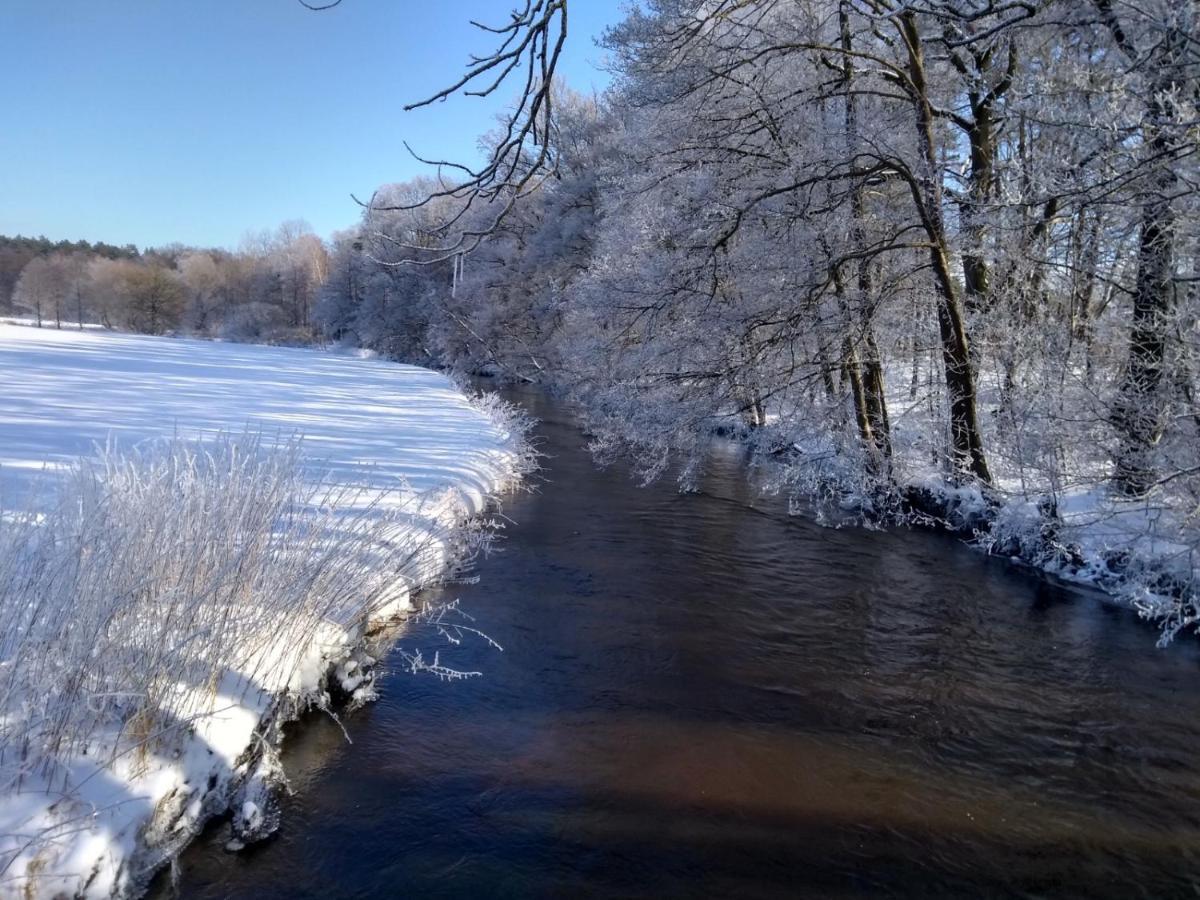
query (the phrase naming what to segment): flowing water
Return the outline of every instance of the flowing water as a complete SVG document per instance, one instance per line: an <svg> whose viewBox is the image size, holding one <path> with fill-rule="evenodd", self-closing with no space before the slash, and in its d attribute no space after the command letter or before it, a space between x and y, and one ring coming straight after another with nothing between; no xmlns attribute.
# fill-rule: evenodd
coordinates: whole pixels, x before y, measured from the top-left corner
<svg viewBox="0 0 1200 900"><path fill-rule="evenodd" d="M290 738L284 756L296 793L285 800L282 831L265 845L234 855L221 850L225 830L215 826L182 857L178 893L187 898L544 897L1200 897L1200 650L1193 640L1159 652L1153 629L1091 595L1051 584L928 532L825 529L755 495L733 450L716 460L700 494L678 495L670 483L639 489L619 470L597 471L562 408L530 392L519 397L543 421L544 481L537 492L509 499L504 510L513 519L499 552L481 563L479 584L449 590L505 650L470 641L442 659L485 676L451 684L396 671L380 680L381 700L345 719L350 739L327 717L312 716ZM171 895L164 877L154 894Z"/></svg>

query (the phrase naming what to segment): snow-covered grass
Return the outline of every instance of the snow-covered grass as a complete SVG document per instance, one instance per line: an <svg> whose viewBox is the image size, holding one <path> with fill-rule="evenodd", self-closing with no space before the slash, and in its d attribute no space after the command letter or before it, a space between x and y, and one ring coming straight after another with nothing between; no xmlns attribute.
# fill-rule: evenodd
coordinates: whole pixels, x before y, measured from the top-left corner
<svg viewBox="0 0 1200 900"><path fill-rule="evenodd" d="M313 352L0 325L0 480L7 502L0 537L0 894L109 896L133 892L214 813L232 808L235 836L256 837L274 824L270 800L282 723L305 707L327 705L331 678L346 693L370 691L367 632L405 608L411 591L440 577L447 565L476 549L482 533L462 523L532 464L519 414L495 401L471 402L442 376L416 368ZM438 628L456 627L438 613Z"/></svg>

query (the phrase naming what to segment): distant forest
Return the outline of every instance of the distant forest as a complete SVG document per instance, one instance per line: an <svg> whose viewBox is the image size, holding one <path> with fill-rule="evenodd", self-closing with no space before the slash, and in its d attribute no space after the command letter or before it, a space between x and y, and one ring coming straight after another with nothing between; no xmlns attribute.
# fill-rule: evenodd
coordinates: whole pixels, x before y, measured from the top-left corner
<svg viewBox="0 0 1200 900"><path fill-rule="evenodd" d="M32 317L39 326L58 327L88 323L155 334L179 332L234 340L308 342L314 338L310 317L318 290L325 279L328 255L324 244L303 221L291 221L271 231L247 235L236 251L189 247L178 243L140 250L132 245L0 237L0 312Z"/></svg>
<svg viewBox="0 0 1200 900"><path fill-rule="evenodd" d="M13 293L22 270L34 257L48 257L54 254L95 256L110 259L135 259L140 255L137 247L131 244L117 246L103 242L91 243L85 240L70 241L66 240L52 241L43 236L33 237L0 235L0 310L11 311Z"/></svg>

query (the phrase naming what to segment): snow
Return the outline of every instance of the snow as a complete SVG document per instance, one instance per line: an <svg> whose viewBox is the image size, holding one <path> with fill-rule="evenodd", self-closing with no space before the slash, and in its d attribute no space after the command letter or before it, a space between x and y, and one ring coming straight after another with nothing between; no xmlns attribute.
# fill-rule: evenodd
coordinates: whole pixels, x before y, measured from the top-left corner
<svg viewBox="0 0 1200 900"><path fill-rule="evenodd" d="M0 429L0 497L7 508L44 464L67 465L113 436L125 442L182 432L240 431L247 424L271 431L303 433L307 453L327 462L341 481L385 485L407 484L419 491L452 485L474 513L484 508L486 496L508 477L511 463L504 438L443 375L421 368L301 349L156 338L99 331L37 329L0 323Z"/></svg>
<svg viewBox="0 0 1200 900"><path fill-rule="evenodd" d="M522 470L521 436L484 404L471 401L444 376L421 368L316 351L116 334L96 329L58 331L0 322L0 509L36 511L50 502L77 462L108 443L119 452L157 438L212 438L253 429L285 435L300 433L314 472L353 491L348 496L378 515L402 509L401 527L441 540L425 545L412 578L381 594L391 602L373 607L375 617L390 616L407 606L409 591L441 576L450 554L449 528L483 511L490 499L518 478ZM276 775L274 747L261 747L264 724L280 714L281 697L315 701L330 670L352 691L371 687L359 664L374 662L359 650L367 623L335 615L315 628L295 667L273 682L259 668L228 672L213 688L211 708L189 724L184 740L160 750L126 755L104 765L81 753L59 766L53 794L48 781L27 771L0 786L0 894L114 896L141 890L145 872L178 851L209 816L233 806L235 827L254 834L270 824L270 783ZM116 737L99 735L96 743L116 746Z"/></svg>

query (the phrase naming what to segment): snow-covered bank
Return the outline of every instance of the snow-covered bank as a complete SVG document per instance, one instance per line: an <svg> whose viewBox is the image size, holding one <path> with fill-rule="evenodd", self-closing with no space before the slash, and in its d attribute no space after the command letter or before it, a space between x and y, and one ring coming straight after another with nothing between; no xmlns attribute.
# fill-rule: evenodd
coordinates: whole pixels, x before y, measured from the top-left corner
<svg viewBox="0 0 1200 900"><path fill-rule="evenodd" d="M913 400L905 386L904 371L888 371L892 456L890 477L871 475L856 437L846 428L831 428L827 420L799 424L775 414L760 432L732 432L774 464L764 467L766 487L788 493L797 511L824 514L831 510L867 525L915 525L952 533L979 549L1066 581L1098 589L1159 627L1164 646L1180 634L1200 629L1200 517L1195 497L1183 482L1169 478L1144 497L1128 498L1113 488L1110 460L1103 445L1076 442L1067 449L1047 449L1032 435L1027 446L1010 446L1001 441L995 423L1000 414L999 389L992 379L983 378L982 406L991 446L992 486L956 481L948 472L938 444L928 437L938 433L927 404Z"/></svg>
<svg viewBox="0 0 1200 900"><path fill-rule="evenodd" d="M518 416L496 403L471 401L442 376L419 368L308 351L0 325L0 496L7 514L0 532L0 677L0 868L0 894L108 896L132 893L213 814L232 808L236 833L253 837L272 825L269 798L282 722L308 706L325 704L329 688L369 690L364 642L373 626L406 606L410 592L437 579L471 539L463 524L531 463ZM303 447L286 435L303 433Z"/></svg>
<svg viewBox="0 0 1200 900"><path fill-rule="evenodd" d="M1129 606L1161 628L1160 645L1165 646L1181 634L1200 626L1200 563L1195 554L1195 524L1157 494L1135 499L1116 496L1105 483L1077 486L1057 494L1049 491L1032 495L1012 489L982 490L978 485L958 486L930 478L921 483L907 485L903 491L906 522L952 532L985 552L1030 567L1060 579L1104 591L1120 604Z"/></svg>

